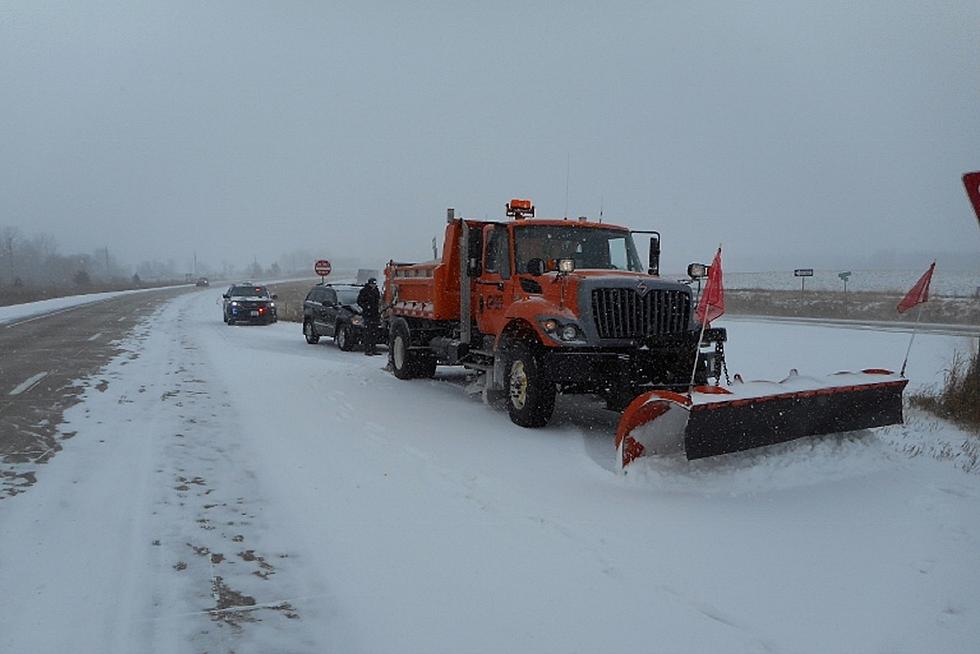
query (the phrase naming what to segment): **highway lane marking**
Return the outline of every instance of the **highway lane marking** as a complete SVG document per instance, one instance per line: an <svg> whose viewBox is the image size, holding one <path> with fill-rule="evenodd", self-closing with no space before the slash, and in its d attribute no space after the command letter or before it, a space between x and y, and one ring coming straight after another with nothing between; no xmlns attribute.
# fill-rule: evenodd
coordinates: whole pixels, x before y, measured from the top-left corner
<svg viewBox="0 0 980 654"><path fill-rule="evenodd" d="M88 342L94 341L101 337L103 333L99 332L87 339Z"/></svg>
<svg viewBox="0 0 980 654"><path fill-rule="evenodd" d="M122 317L118 318L117 322L121 322L127 319L127 317L125 316L120 316Z"/></svg>
<svg viewBox="0 0 980 654"><path fill-rule="evenodd" d="M86 306L85 304L68 307L58 310L45 313L21 320L14 322L8 323L3 326L6 328L11 328L23 324L70 311ZM88 303L89 305L95 303Z"/></svg>
<svg viewBox="0 0 980 654"><path fill-rule="evenodd" d="M16 396L30 389L43 379L44 377L48 375L48 372L41 372L29 378L10 391L7 395Z"/></svg>

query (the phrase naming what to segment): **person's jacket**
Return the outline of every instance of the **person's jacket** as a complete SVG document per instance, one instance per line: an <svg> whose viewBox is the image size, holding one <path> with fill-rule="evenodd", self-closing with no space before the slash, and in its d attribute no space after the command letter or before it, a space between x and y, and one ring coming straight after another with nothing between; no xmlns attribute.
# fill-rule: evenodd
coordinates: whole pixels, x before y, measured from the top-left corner
<svg viewBox="0 0 980 654"><path fill-rule="evenodd" d="M377 287L369 284L364 286L358 293L357 304L361 307L365 321L376 321L380 320L380 313L379 309L380 303L380 293Z"/></svg>

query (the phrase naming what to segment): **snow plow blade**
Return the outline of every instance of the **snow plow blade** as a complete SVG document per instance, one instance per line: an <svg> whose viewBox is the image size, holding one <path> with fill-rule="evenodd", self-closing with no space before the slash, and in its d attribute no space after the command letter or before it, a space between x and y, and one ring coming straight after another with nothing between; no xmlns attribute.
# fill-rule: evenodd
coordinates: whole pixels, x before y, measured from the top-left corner
<svg viewBox="0 0 980 654"><path fill-rule="evenodd" d="M616 433L617 454L623 468L639 457L683 451L689 460L736 452L815 435L838 433L902 423L902 394L908 380L887 370L870 369L857 373L844 372L820 378L799 376L794 370L781 382L758 381L735 384L729 387L699 386L689 396L668 391L650 391L635 398L623 414Z"/></svg>

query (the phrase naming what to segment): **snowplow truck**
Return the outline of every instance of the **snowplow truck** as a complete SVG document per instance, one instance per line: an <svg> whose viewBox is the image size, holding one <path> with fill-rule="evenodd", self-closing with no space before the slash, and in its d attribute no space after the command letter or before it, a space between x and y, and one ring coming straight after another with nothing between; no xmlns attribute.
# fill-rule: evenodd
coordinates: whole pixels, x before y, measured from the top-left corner
<svg viewBox="0 0 980 654"><path fill-rule="evenodd" d="M449 208L441 259L420 263L387 263L384 301L389 332L389 364L396 378L433 377L438 365L464 366L478 375L470 387L481 392L487 402L505 401L511 421L523 427L544 427L552 417L557 394L592 394L604 400L608 409L625 413L617 431L617 446L624 466L637 457L683 447L691 459L792 439L825 428L824 424L793 428L771 424L786 407L773 402L773 415L751 411L741 436L731 438L687 432L686 423L704 423L698 407L717 402L691 402L692 386L713 400L726 390L718 385L724 369L725 329L699 325L695 316L695 299L688 284L659 277L660 233L650 230L636 230L586 219L537 219L530 200L513 200L506 205L506 221L461 219ZM860 428L895 422L895 394L891 393L886 407L871 419L851 421ZM646 261L641 261L633 235L650 238ZM835 411L854 412L845 395L838 395ZM658 424L652 437L640 434L665 413L671 418ZM736 420L730 410L717 413L727 422ZM679 442L669 445L659 444L665 433ZM680 420L675 416L686 412L699 420ZM667 402L677 411L654 409ZM901 391L896 410L901 421Z"/></svg>

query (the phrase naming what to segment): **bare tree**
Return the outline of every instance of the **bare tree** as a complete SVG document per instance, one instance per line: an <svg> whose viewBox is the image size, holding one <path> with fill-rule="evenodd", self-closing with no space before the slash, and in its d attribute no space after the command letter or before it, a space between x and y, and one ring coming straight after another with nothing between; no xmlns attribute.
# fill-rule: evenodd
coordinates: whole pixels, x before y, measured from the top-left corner
<svg viewBox="0 0 980 654"><path fill-rule="evenodd" d="M22 235L19 229L15 227L3 226L0 230L0 252L6 260L6 269L9 274L9 280L11 284L16 277L15 256L15 249L23 239Z"/></svg>

